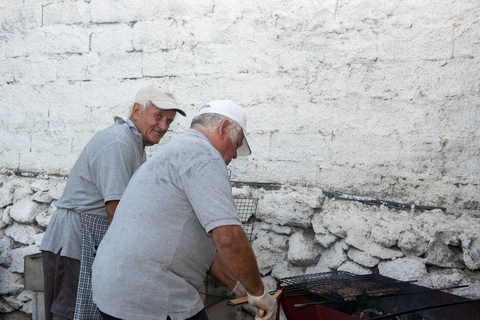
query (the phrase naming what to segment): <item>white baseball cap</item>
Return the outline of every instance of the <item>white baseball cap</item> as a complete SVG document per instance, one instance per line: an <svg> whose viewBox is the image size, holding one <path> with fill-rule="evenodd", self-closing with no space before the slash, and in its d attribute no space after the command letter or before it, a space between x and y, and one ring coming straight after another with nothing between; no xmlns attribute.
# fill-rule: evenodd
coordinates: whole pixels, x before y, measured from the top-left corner
<svg viewBox="0 0 480 320"><path fill-rule="evenodd" d="M186 116L186 113L178 107L177 103L174 96L170 91L162 89L162 88L154 84L141 88L138 92L135 98L135 102L148 100L151 104L160 109L165 110L174 110L181 114L181 115Z"/></svg>
<svg viewBox="0 0 480 320"><path fill-rule="evenodd" d="M248 143L247 138L247 133L246 129L247 121L247 117L245 112L242 107L236 104L229 100L215 100L208 103L200 109L198 115L205 113L215 113L223 115L231 119L239 124L243 131L243 142L241 147L237 149L237 156L247 156L251 154L251 150Z"/></svg>

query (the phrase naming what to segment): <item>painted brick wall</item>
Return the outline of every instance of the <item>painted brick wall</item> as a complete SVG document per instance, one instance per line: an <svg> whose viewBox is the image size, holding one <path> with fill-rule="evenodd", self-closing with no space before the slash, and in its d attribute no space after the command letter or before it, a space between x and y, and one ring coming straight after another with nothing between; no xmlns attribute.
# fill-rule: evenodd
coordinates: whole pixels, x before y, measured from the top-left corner
<svg viewBox="0 0 480 320"><path fill-rule="evenodd" d="M11 0L0 3L0 167L2 171L17 170L67 175L82 148L95 132L111 124L114 115L124 115L128 104L141 86L151 82L161 83L174 92L188 114L188 118L177 119L164 143L185 131L196 110L204 103L214 99L231 99L245 107L249 117L248 127L253 153L251 157L238 159L231 164L233 179L320 187L324 189L420 204L479 209L480 131L480 7L477 1L381 1L365 0L305 1L181 1L99 1L29 1Z"/></svg>

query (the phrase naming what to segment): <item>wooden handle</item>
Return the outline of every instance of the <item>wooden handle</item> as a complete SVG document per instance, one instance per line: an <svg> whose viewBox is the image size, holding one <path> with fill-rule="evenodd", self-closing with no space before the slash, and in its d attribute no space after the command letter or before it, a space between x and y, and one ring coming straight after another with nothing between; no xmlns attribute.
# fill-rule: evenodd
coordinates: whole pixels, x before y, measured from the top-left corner
<svg viewBox="0 0 480 320"><path fill-rule="evenodd" d="M273 296L276 300L278 300L282 292L282 289L278 290L277 291ZM263 318L265 315L265 310L261 309L259 309L258 316L259 318Z"/></svg>

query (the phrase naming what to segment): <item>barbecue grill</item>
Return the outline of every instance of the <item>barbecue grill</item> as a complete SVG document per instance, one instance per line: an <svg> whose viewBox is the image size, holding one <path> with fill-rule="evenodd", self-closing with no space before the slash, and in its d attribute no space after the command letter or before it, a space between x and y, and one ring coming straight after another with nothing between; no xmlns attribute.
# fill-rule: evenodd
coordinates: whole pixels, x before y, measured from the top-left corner
<svg viewBox="0 0 480 320"><path fill-rule="evenodd" d="M357 275L346 272L337 271L284 278L277 282L278 289L282 289L282 295L279 301L287 320L304 320L308 319L317 320L387 319L412 320L430 319L435 320L480 319L480 301L458 296L444 292L440 290L423 287L410 282L400 281L377 274Z"/></svg>

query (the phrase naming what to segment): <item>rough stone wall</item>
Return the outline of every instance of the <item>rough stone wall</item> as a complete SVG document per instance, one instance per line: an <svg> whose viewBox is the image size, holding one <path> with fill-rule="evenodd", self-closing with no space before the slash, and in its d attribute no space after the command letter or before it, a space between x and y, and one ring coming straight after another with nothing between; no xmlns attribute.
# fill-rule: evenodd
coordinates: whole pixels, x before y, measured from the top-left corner
<svg viewBox="0 0 480 320"><path fill-rule="evenodd" d="M438 212L407 212L321 197L322 189L413 204L479 210L480 152L480 8L475 1L349 0L321 1L207 1L11 0L0 3L0 211L2 215L0 244L1 312L31 311L29 292L7 284L22 283L23 256L36 252L65 180L60 179L24 178L8 175L15 170L67 176L84 145L95 133L111 124L114 115L126 115L127 105L140 87L153 81L172 89L189 116L177 118L160 145L149 149L149 154L186 130L196 110L204 103L214 99L231 99L246 107L252 156L237 159L230 165L232 180L277 183L284 187L279 192L244 188L235 191L261 197L255 244L266 280L298 273L338 269L366 272L372 268L401 279L418 278L421 284L433 286L441 282L471 284L461 294L478 298L478 287L475 281L478 259L477 219L472 216L453 216Z"/></svg>
<svg viewBox="0 0 480 320"><path fill-rule="evenodd" d="M341 270L359 274L378 272L383 275L404 281L418 280L419 285L435 288L469 285L465 288L450 290L451 293L473 298L480 298L480 218L469 214L451 215L439 210L421 212L393 209L351 201L326 198L320 188L297 186L287 186L273 190L245 186L233 188L234 196L259 198L252 235L252 243L264 281L270 290L276 289L276 279L304 274ZM32 292L11 284L24 284L24 256L37 253L45 230L55 209L54 203L62 194L66 181L58 178L45 179L0 175L0 230L2 234L0 241L0 313L19 312L26 315L32 312ZM237 319L251 319L252 308L246 307L238 313Z"/></svg>

